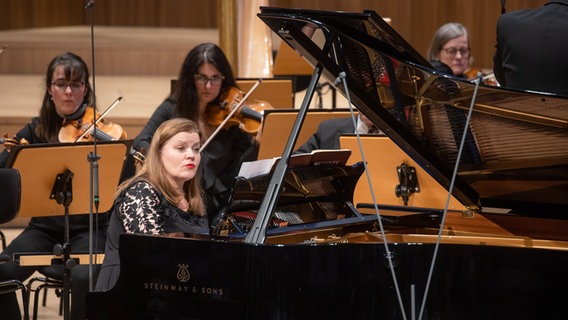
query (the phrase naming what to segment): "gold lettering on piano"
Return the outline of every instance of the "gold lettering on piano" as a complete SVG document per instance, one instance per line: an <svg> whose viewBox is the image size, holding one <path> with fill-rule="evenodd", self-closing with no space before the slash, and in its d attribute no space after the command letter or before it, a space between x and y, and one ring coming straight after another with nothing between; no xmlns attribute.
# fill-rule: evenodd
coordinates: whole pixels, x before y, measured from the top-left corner
<svg viewBox="0 0 568 320"><path fill-rule="evenodd" d="M200 286L187 284L191 278L191 275L189 271L189 264L182 263L178 265L178 269L176 273L176 278L180 283L158 282L144 282L144 290L152 291L156 291L178 293L187 293L197 295L202 295L215 296L219 297L224 295L224 288L218 288L206 286Z"/></svg>
<svg viewBox="0 0 568 320"><path fill-rule="evenodd" d="M145 282L144 285L145 290L158 291L162 291L181 292L190 292L190 286L173 284L163 283L159 283Z"/></svg>
<svg viewBox="0 0 568 320"><path fill-rule="evenodd" d="M179 293L191 293L199 295L219 296L223 296L224 291L223 288L217 288L201 286L195 286L181 285L169 283L162 283L144 282L144 290L157 291Z"/></svg>

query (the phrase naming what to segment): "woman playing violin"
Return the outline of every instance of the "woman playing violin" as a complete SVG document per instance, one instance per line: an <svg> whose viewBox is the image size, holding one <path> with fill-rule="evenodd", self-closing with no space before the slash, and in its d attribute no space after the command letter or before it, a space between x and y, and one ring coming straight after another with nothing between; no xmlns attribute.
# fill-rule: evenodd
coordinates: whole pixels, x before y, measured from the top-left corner
<svg viewBox="0 0 568 320"><path fill-rule="evenodd" d="M138 151L148 150L153 134L162 122L175 117L185 117L197 123L202 134L202 142L208 140L217 127L208 120L209 108L220 105L224 93L237 86L231 67L225 55L217 45L210 43L203 43L192 49L185 58L179 74L177 90L158 107L139 135L135 138L133 148ZM255 160L258 153L258 143L251 135L240 130L238 126L228 126L220 131L212 138L202 152L199 170L200 182L206 196L207 213L211 221L227 203L233 183L243 161Z"/></svg>
<svg viewBox="0 0 568 320"><path fill-rule="evenodd" d="M45 92L38 116L34 118L16 134L15 140L19 141L25 138L30 144L59 142L58 136L64 122L81 118L87 105L91 103L92 93L88 68L82 58L72 53L67 52L57 56L49 63L44 83ZM56 217L32 217L27 227L7 247L2 253L11 256L15 252L36 252L46 253L53 252L54 245L65 243L64 235L65 225L63 216ZM88 265L78 265L71 270L71 319L85 319L85 301L89 286L89 274ZM69 237L72 252L89 252L89 214L80 214L69 216ZM0 280L19 278L22 282L34 273L38 267L24 267L11 262L0 265ZM21 319L17 300L14 293L0 295L0 304L3 308L3 319ZM104 250L106 229L105 225L106 219L105 214L98 214L99 228L93 240L97 246L96 250ZM0 155L0 166L5 167L8 156L8 150L4 150ZM38 158L38 166L45 165Z"/></svg>
<svg viewBox="0 0 568 320"><path fill-rule="evenodd" d="M463 24L453 22L445 24L438 28L433 37L428 52L428 58L434 67L439 71L459 77L466 78L471 81L477 77L477 70L470 67L473 61L473 56L471 55L470 40L468 31ZM495 78L489 77L484 77L484 84L496 85L491 80Z"/></svg>

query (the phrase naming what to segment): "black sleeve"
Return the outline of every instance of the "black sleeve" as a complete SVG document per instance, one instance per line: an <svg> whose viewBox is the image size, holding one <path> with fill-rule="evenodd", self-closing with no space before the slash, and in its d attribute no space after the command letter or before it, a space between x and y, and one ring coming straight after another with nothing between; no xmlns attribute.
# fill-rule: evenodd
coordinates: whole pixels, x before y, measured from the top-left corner
<svg viewBox="0 0 568 320"><path fill-rule="evenodd" d="M164 122L174 117L175 113L175 105L171 101L167 99L157 108L140 133L135 137L133 144L133 148L138 151L144 150L147 151L150 145L151 140L155 132L160 125Z"/></svg>
<svg viewBox="0 0 568 320"><path fill-rule="evenodd" d="M504 74L503 64L502 57L502 41L500 41L500 33L502 20L500 17L497 24L496 35L496 39L495 52L493 58L493 69L494 75L500 86L505 87L507 86Z"/></svg>
<svg viewBox="0 0 568 320"><path fill-rule="evenodd" d="M293 152L294 154L305 153L309 153L314 150L320 149L320 141L321 123L318 127L317 131L311 136L309 138L306 142L299 147Z"/></svg>

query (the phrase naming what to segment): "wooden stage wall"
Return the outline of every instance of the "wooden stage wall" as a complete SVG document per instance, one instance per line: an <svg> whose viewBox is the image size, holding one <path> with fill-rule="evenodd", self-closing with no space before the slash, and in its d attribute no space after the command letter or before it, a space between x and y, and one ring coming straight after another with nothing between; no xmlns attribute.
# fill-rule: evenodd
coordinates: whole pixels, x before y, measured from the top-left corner
<svg viewBox="0 0 568 320"><path fill-rule="evenodd" d="M391 18L393 27L412 45L425 56L432 35L439 26L447 22L454 21L463 23L470 30L475 67L488 68L492 67L492 57L494 48L496 21L501 12L501 0L363 0L355 1L333 0L269 0L270 6L338 11L347 11L360 12L366 9L374 10L382 16ZM192 28L217 28L220 22L217 21L219 4L221 0L214 1L208 0L96 0L93 12L95 26L126 26ZM57 0L57 5L53 5L50 1L41 1L3 0L0 9L0 30L60 26L90 25L90 14L83 8L86 1L70 0ZM516 0L506 2L506 11L540 7L548 0Z"/></svg>

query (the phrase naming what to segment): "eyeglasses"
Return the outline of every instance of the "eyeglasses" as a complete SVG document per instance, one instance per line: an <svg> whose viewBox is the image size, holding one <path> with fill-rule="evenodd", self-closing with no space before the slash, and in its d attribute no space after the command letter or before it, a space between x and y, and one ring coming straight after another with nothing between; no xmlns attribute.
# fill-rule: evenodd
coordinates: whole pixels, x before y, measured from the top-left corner
<svg viewBox="0 0 568 320"><path fill-rule="evenodd" d="M470 48L456 48L453 47L449 48L442 48L443 51L447 54L452 57L454 57L456 56L458 52L462 55L460 56L468 56L470 52Z"/></svg>
<svg viewBox="0 0 568 320"><path fill-rule="evenodd" d="M194 80L198 83L202 85L206 85L209 81L213 86L220 85L225 78L221 75L215 75L211 77L210 78L205 75L201 74L195 74L194 76Z"/></svg>
<svg viewBox="0 0 568 320"><path fill-rule="evenodd" d="M64 91L65 91L69 86L73 92L79 91L80 90L84 88L85 84L81 81L74 81L68 82L64 80L58 80L56 81L51 83L57 90Z"/></svg>

